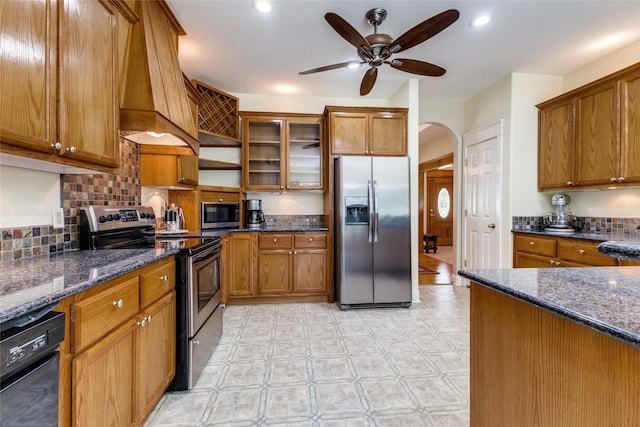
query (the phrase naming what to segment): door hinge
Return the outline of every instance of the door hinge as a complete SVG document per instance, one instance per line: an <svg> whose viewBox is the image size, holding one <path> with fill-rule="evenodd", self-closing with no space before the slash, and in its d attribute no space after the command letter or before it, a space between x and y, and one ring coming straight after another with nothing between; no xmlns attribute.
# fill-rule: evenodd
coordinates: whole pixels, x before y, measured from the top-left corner
<svg viewBox="0 0 640 427"><path fill-rule="evenodd" d="M467 262L465 258L463 265L464 263L464 267L467 267Z"/></svg>
<svg viewBox="0 0 640 427"><path fill-rule="evenodd" d="M465 209L464 212L464 216L467 217L467 209Z"/></svg>
<svg viewBox="0 0 640 427"><path fill-rule="evenodd" d="M465 167L468 166L468 159L464 159L464 165Z"/></svg>

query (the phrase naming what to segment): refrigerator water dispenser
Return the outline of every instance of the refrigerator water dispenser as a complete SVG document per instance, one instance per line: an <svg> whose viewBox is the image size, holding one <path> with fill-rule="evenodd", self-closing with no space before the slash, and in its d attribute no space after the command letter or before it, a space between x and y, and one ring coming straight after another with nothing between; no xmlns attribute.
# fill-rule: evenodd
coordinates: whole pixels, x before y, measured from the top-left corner
<svg viewBox="0 0 640 427"><path fill-rule="evenodd" d="M345 224L367 224L369 221L368 197L346 197L345 200L346 215L345 218Z"/></svg>

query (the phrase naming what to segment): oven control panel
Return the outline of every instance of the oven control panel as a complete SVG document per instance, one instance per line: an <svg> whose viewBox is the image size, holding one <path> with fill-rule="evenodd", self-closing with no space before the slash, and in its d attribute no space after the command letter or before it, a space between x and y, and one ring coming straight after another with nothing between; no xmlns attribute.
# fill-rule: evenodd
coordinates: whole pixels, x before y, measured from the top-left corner
<svg viewBox="0 0 640 427"><path fill-rule="evenodd" d="M125 207L119 206L88 206L81 208L81 222L87 221L90 231L93 232L135 227L146 227L155 225L156 219L153 208L146 206Z"/></svg>

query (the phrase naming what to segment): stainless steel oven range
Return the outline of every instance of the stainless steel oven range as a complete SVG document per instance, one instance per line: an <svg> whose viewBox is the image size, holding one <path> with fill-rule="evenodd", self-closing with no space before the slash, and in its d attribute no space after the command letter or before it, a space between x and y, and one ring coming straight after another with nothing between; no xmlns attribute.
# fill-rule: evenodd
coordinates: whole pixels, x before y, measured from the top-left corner
<svg viewBox="0 0 640 427"><path fill-rule="evenodd" d="M222 334L221 241L220 237L188 234L169 234L155 235L155 218L152 207L137 206L133 207L89 206L81 208L80 237L80 245L81 249L126 248L174 248L179 249L176 259L176 373L170 388L174 390L185 390L193 387L216 346Z"/></svg>

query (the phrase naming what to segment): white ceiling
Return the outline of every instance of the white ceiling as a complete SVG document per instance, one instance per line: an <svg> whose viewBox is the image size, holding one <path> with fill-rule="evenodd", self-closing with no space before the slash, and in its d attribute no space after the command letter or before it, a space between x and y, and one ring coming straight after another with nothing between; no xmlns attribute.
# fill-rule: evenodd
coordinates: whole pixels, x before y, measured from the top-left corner
<svg viewBox="0 0 640 427"><path fill-rule="evenodd" d="M186 75L229 93L277 94L284 85L298 95L359 98L359 85L366 68L356 70L340 69L302 76L298 75L299 71L357 59L356 49L336 33L324 19L326 12L336 12L365 37L374 31L365 19L366 11L377 7L386 8L388 15L377 31L395 38L419 23L445 10L453 8L460 10L460 19L439 34L417 46L395 55L434 63L448 69L443 77L422 77L396 70L385 64L380 68L375 86L367 97L389 99L410 79L420 79L420 96L464 101L512 72L561 75L581 67L640 38L640 0L502 1L411 1L391 0L367 1L275 0L273 12L267 15L254 11L250 0L166 0L187 33L180 40L180 63ZM486 27L474 28L468 23L480 13L491 14L492 20Z"/></svg>

